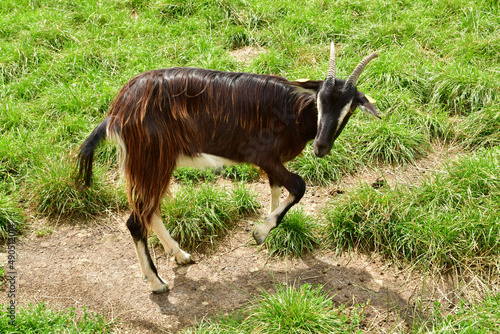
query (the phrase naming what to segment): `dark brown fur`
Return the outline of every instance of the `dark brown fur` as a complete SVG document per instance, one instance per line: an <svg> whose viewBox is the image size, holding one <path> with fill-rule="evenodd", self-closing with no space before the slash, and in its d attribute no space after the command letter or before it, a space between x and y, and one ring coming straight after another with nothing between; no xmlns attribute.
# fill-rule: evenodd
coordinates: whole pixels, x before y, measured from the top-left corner
<svg viewBox="0 0 500 334"><path fill-rule="evenodd" d="M293 88L302 84L274 76L223 72L191 68L171 68L142 73L134 78L121 89L110 108L108 129L122 138L126 149L126 158L124 162L124 173L129 185L128 196L134 211L138 213L144 228L154 213L159 211L160 201L167 191L171 175L179 155L193 156L199 153L207 153L240 162L252 163L264 169L276 183L283 185L287 173L278 169L274 171L274 165L291 160L301 152L308 141L313 139L316 134L317 112L315 108L315 95L297 92ZM310 84L321 85L319 81Z"/></svg>

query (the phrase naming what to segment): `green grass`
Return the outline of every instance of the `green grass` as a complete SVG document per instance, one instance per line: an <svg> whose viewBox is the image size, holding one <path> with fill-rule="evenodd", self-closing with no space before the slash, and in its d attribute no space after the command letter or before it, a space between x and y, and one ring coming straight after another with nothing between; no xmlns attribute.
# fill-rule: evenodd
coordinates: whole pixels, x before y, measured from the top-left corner
<svg viewBox="0 0 500 334"><path fill-rule="evenodd" d="M21 209L17 205L17 201L13 200L14 196L3 192L0 189L0 240L6 240L12 227L14 228L14 233L17 234L25 224L25 218L23 214Z"/></svg>
<svg viewBox="0 0 500 334"><path fill-rule="evenodd" d="M220 187L205 182L198 187L191 185L186 185L178 189L172 198L168 198L163 202L162 211L165 224L171 235L179 241L181 247L193 249L201 244L208 245L213 245L217 239L228 233L238 219L255 213L259 206L254 194L243 185L235 185L229 192Z"/></svg>
<svg viewBox="0 0 500 334"><path fill-rule="evenodd" d="M283 219L279 226L271 231L265 244L269 251L269 256L288 257L286 256L301 257L306 254L314 251L315 247L319 244L318 229L319 228L317 220L305 212L301 207L291 209Z"/></svg>
<svg viewBox="0 0 500 334"><path fill-rule="evenodd" d="M495 1L465 0L437 2L428 0L412 1L341 1L334 3L317 0L305 4L297 0L277 0L266 3L257 0L232 2L224 0L162 2L155 0L134 1L92 0L76 3L65 0L33 1L7 0L0 10L0 83L2 87L0 94L0 182L32 194L47 180L36 176L38 170L54 175L61 164L69 164L68 157L105 115L110 102L120 87L136 74L147 70L172 66L193 66L232 71L244 71L282 75L291 78L323 79L326 73L329 41L334 40L338 46L338 75L345 78L361 58L373 50L380 50L381 57L367 68L360 80L359 88L375 98L384 122L356 115L341 137L333 155L322 162L300 159L289 164L310 182L329 183L354 172L361 166L383 163L410 163L428 153L430 141L453 138L469 150L498 143L495 130L500 81L497 52L500 44L499 6ZM244 46L259 47L265 51L248 63L240 63L230 55L230 51ZM241 180L253 179L255 173L228 168L221 174ZM97 156L97 162L110 169L117 158L111 153ZM179 171L180 179L212 180L211 171L192 176ZM117 206L108 201L106 191L92 195L97 202L109 203L109 209ZM64 196L54 196L54 207L67 207ZM36 205L37 210L47 211L46 205Z"/></svg>
<svg viewBox="0 0 500 334"><path fill-rule="evenodd" d="M365 186L332 202L325 212L325 219L327 223L326 238L337 250L358 248L377 251L396 261L405 260L426 268L455 268L464 269L476 265L478 270L491 267L498 271L498 257L500 253L500 243L497 237L500 232L500 224L498 218L500 211L499 193L500 173L500 149L480 151L471 157L465 157L454 163L448 164L445 170L427 178L423 184L416 186L401 186L394 189L385 188L378 190Z"/></svg>
<svg viewBox="0 0 500 334"><path fill-rule="evenodd" d="M127 207L127 203L126 196L121 186L105 180L116 178L111 173L107 173L99 167L95 168L94 179L92 186L81 190L74 182L72 175L72 170L68 169L68 165L64 162L57 166L46 167L47 169L38 171L33 176L33 190L30 201L38 213L49 216L53 216L74 217L79 216L88 217L104 213L105 211L114 210Z"/></svg>
<svg viewBox="0 0 500 334"><path fill-rule="evenodd" d="M361 333L360 326L364 317L362 308L357 305L350 310L345 306L335 306L331 298L319 286L315 288L307 283L297 287L279 285L274 293L264 292L252 302L253 303L234 315L216 318L211 321L204 321L195 328L185 330L184 333L202 334L215 333L266 333L270 334L291 333Z"/></svg>
<svg viewBox="0 0 500 334"><path fill-rule="evenodd" d="M412 331L412 333L425 333L440 334L449 333L458 334L487 333L498 333L500 330L500 315L498 311L500 304L500 295L488 295L485 300L475 305L470 305L462 301L460 308L446 316L439 313L435 314L431 319L418 323Z"/></svg>
<svg viewBox="0 0 500 334"><path fill-rule="evenodd" d="M47 307L44 303L39 304L31 304L27 307L18 307L16 310L16 325L9 324L10 319L9 314L5 305L0 305L0 332L5 333L17 334L52 333L112 333L112 324L101 315L87 312L84 307L82 316L77 316L73 308L61 312L57 312Z"/></svg>
<svg viewBox="0 0 500 334"><path fill-rule="evenodd" d="M215 181L218 175L231 180L240 181L250 181L259 179L259 174L258 170L255 166L247 164L238 164L240 165L225 166L222 168L212 169L214 168L205 168L207 169L186 167L176 169L173 174L177 181L186 184L190 184L211 181Z"/></svg>

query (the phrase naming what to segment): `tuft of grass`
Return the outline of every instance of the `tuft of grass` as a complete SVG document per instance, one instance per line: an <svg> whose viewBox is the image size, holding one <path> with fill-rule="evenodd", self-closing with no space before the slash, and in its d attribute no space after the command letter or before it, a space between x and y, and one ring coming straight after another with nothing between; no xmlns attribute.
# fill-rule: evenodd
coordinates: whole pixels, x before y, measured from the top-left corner
<svg viewBox="0 0 500 334"><path fill-rule="evenodd" d="M500 332L500 314L498 311L500 307L500 295L489 295L481 302L475 305L469 305L466 303L462 302L459 309L445 316L438 313L428 320L419 323L413 328L412 333L418 334L423 333L441 334L448 333L464 334L475 333L496 333Z"/></svg>
<svg viewBox="0 0 500 334"><path fill-rule="evenodd" d="M315 288L308 284L304 284L297 288L290 286L278 286L275 294L264 292L250 309L250 315L246 320L244 326L249 329L258 328L263 332L268 333L289 333L293 332L314 333L347 333L362 332L358 329L363 316L356 308L351 315L347 312L345 307L335 308L331 299L325 295L320 286Z"/></svg>
<svg viewBox="0 0 500 334"><path fill-rule="evenodd" d="M383 122L378 122L372 130L364 132L359 139L359 147L364 158L371 162L378 161L386 164L390 164L394 165L399 164L411 164L419 158L424 157L430 149L429 140L422 132L403 123L393 117Z"/></svg>
<svg viewBox="0 0 500 334"><path fill-rule="evenodd" d="M322 185L326 185L342 179L346 175L354 173L356 169L361 163L359 155L347 140L339 138L332 149L330 154L322 158L317 158L314 154L312 144L307 145L302 154L297 157L288 164L289 169L303 177L306 182Z"/></svg>
<svg viewBox="0 0 500 334"><path fill-rule="evenodd" d="M99 166L94 166L94 182L90 187L83 189L77 189L72 176L72 171L64 162L58 166L39 171L32 179L34 190L30 200L40 214L50 216L63 216L68 217L83 216L87 217L104 212L111 209L117 210L127 206L126 196L123 190L118 186L110 183L106 184L103 180L106 174Z"/></svg>
<svg viewBox="0 0 500 334"><path fill-rule="evenodd" d="M224 167L220 172L221 175L226 178L231 179L238 181L251 181L259 179L259 173L258 169L254 166L249 164L237 164L239 165L228 166Z"/></svg>
<svg viewBox="0 0 500 334"><path fill-rule="evenodd" d="M356 304L350 311L344 306L336 307L331 298L326 295L321 286L315 288L309 284L304 284L298 287L281 285L277 286L275 293L263 291L261 295L255 299L251 305L246 307L236 315L216 318L210 321L205 320L197 328L187 329L184 333L196 334L221 333L266 333L270 334L289 333L361 333L361 323L364 317L362 308Z"/></svg>
<svg viewBox="0 0 500 334"><path fill-rule="evenodd" d="M462 143L466 148L473 149L498 146L500 143L500 108L495 108L487 108L470 114L458 125L457 136L458 141Z"/></svg>
<svg viewBox="0 0 500 334"><path fill-rule="evenodd" d="M43 302L39 304L31 304L26 307L18 307L16 310L16 325L9 324L10 319L7 305L0 305L0 332L5 333L19 334L66 333L112 333L112 323L106 321L102 315L88 312L84 307L82 317L76 315L74 307L59 313L48 308Z"/></svg>
<svg viewBox="0 0 500 334"><path fill-rule="evenodd" d="M376 190L368 186L362 187L347 196L341 197L325 210L325 219L327 223L326 237L336 250L358 248L378 251L395 261L405 260L410 261L421 267L438 269L451 268L464 269L473 265L478 268L499 270L500 242L497 237L500 232L498 217L500 213L500 149L486 150L448 165L442 173L437 173L418 186Z"/></svg>
<svg viewBox="0 0 500 334"><path fill-rule="evenodd" d="M176 192L173 198L168 198L164 201L162 210L165 224L172 236L178 240L182 247L192 249L204 242L213 245L216 239L226 234L238 218L248 215L255 212L259 206L254 194L251 193L243 184L235 187L230 191L223 190L211 184L206 183L197 187L190 185L183 186Z"/></svg>
<svg viewBox="0 0 500 334"><path fill-rule="evenodd" d="M270 256L287 257L285 256L301 257L307 253L312 252L319 243L319 239L316 231L318 226L316 219L309 215L301 208L292 208L285 216L279 226L271 231L266 243Z"/></svg>
<svg viewBox="0 0 500 334"><path fill-rule="evenodd" d="M15 231L20 231L25 224L25 218L17 204L17 203L12 199L16 197L10 195L4 191L0 191L0 240L5 240L8 236L11 226L13 226Z"/></svg>
<svg viewBox="0 0 500 334"><path fill-rule="evenodd" d="M186 184L201 183L199 182L213 181L217 178L213 170L213 169L194 168L188 167L182 167L184 168L179 168L174 171L173 175L176 179L182 183Z"/></svg>
<svg viewBox="0 0 500 334"><path fill-rule="evenodd" d="M251 181L259 178L258 170L255 166L247 164L237 164L239 165L227 166L220 168L195 168L187 167L179 168L174 171L173 176L179 181L184 184L193 184L202 182L213 181L220 175L225 178L240 181Z"/></svg>

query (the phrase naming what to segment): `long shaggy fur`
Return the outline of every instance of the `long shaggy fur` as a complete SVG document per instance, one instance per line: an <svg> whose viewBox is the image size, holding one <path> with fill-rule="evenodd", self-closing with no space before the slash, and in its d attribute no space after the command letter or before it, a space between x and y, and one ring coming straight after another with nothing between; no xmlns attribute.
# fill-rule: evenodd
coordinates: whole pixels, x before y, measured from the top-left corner
<svg viewBox="0 0 500 334"><path fill-rule="evenodd" d="M128 184L128 197L134 211L138 213L144 228L149 222L153 214L159 212L161 199L167 191L171 175L179 155L194 156L200 153L207 153L227 158L237 162L246 162L258 165L267 159L275 159L276 152L280 152L280 162L291 160L302 151L307 141L314 138L315 133L303 133L312 126L302 121L302 113L315 113L315 96L296 89L300 84L275 76L225 72L193 68L169 68L142 73L134 78L122 88L111 105L107 120L108 135L112 138L118 138L123 142L122 153L124 175ZM85 181L90 175L87 171L91 165L91 158L79 158ZM88 142L92 134L82 147L80 157L87 157L82 152L93 146ZM98 133L90 140L101 139L103 122L98 128ZM308 85L320 86L321 82L313 82Z"/></svg>

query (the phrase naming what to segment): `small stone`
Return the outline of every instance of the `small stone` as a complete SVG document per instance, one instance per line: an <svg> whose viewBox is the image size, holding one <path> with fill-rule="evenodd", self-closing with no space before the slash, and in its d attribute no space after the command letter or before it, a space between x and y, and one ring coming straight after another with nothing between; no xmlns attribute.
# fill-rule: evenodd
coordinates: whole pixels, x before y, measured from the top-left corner
<svg viewBox="0 0 500 334"><path fill-rule="evenodd" d="M202 302L202 305L206 306L210 303L207 302Z"/></svg>

